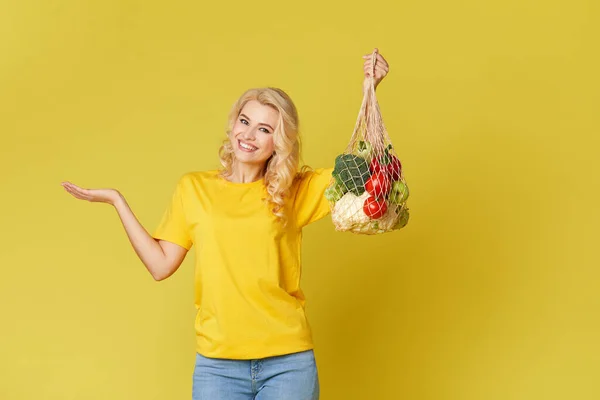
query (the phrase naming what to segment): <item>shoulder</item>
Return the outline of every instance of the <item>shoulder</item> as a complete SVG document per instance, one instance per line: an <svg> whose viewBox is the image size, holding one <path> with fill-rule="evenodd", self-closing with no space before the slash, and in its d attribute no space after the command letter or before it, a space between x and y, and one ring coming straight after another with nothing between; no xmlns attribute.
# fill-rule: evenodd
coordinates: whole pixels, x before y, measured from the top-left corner
<svg viewBox="0 0 600 400"><path fill-rule="evenodd" d="M313 169L312 167L305 166L295 175L294 183L298 183L308 181L312 179L322 177L326 178L330 178L334 168L325 167Z"/></svg>
<svg viewBox="0 0 600 400"><path fill-rule="evenodd" d="M329 183L332 176L333 168L317 168L303 167L296 175L293 184L293 192L316 191L324 190Z"/></svg>
<svg viewBox="0 0 600 400"><path fill-rule="evenodd" d="M219 179L219 170L210 170L206 171L191 171L185 172L179 175L176 185L176 191L185 197L190 196L195 196L198 192L202 192L213 186Z"/></svg>
<svg viewBox="0 0 600 400"><path fill-rule="evenodd" d="M196 184L205 182L214 181L218 180L220 171L218 170L208 170L204 171L190 171L182 173L179 177L178 184L183 185Z"/></svg>
<svg viewBox="0 0 600 400"><path fill-rule="evenodd" d="M318 176L329 175L330 178L334 168L312 168L308 166L304 166L297 172L293 182L299 182L311 179Z"/></svg>

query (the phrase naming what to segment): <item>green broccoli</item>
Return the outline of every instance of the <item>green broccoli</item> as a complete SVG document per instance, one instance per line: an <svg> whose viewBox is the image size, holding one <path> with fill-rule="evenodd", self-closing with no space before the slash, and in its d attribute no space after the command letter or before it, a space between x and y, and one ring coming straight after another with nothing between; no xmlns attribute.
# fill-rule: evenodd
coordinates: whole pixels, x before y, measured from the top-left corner
<svg viewBox="0 0 600 400"><path fill-rule="evenodd" d="M359 196L363 194L365 190L364 186L370 175L369 167L365 159L355 155L349 154L342 154L335 158L335 166L332 175L338 183L349 191L357 196Z"/></svg>

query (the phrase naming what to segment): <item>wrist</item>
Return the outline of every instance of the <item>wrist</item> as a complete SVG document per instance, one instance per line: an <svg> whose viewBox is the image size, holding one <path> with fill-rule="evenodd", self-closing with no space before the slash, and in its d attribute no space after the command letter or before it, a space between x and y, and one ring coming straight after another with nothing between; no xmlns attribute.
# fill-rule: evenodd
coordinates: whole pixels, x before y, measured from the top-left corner
<svg viewBox="0 0 600 400"><path fill-rule="evenodd" d="M111 198L110 204L114 206L116 208L118 208L125 204L126 202L124 197L120 192L116 191L114 192L116 192L112 199Z"/></svg>

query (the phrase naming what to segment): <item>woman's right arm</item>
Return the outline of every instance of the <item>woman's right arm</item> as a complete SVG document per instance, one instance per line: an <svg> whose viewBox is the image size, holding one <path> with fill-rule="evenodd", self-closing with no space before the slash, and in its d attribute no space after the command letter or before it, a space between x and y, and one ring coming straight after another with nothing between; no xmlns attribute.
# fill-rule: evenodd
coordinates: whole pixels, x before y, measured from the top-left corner
<svg viewBox="0 0 600 400"><path fill-rule="evenodd" d="M122 223L129 240L138 256L147 269L155 280L159 281L167 278L173 274L179 267L185 258L188 250L176 244L167 241L155 239L150 235L140 223L129 206L124 197L116 189L83 189L69 182L63 182L62 185L70 194L79 199L86 200L93 202L102 202L110 204L114 206Z"/></svg>

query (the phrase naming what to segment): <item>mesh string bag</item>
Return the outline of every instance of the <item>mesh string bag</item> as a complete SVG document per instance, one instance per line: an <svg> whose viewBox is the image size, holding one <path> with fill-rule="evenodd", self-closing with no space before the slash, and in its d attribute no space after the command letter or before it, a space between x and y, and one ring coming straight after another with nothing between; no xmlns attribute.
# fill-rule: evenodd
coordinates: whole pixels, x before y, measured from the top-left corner
<svg viewBox="0 0 600 400"><path fill-rule="evenodd" d="M365 80L363 98L354 130L350 141L345 151L336 157L335 166L329 186L326 190L325 195L330 204L332 221L336 230L371 235L389 232L403 228L408 223L409 213L407 202L409 191L404 176L401 163L384 125L379 106L375 94L374 79L376 52L372 53L373 70L370 77Z"/></svg>

